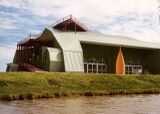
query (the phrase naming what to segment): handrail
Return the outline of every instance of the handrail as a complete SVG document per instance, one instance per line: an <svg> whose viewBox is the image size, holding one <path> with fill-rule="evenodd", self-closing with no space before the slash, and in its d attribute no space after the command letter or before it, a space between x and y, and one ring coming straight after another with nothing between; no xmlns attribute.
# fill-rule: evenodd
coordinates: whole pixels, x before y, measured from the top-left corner
<svg viewBox="0 0 160 114"><path fill-rule="evenodd" d="M83 28L87 31L92 31L82 23L76 18L72 16L71 20L72 18L72 22L73 21L77 24Z"/></svg>
<svg viewBox="0 0 160 114"><path fill-rule="evenodd" d="M23 44L27 42L31 39L36 39L42 35L42 33L38 33L40 34L31 34L26 38L18 42L18 46L19 45Z"/></svg>
<svg viewBox="0 0 160 114"><path fill-rule="evenodd" d="M81 27L87 31L92 31L78 20L78 19L71 15L67 15L69 16L66 16L58 20L54 23L51 25L49 26L54 27L59 24L65 21L70 19L80 26Z"/></svg>
<svg viewBox="0 0 160 114"><path fill-rule="evenodd" d="M69 16L66 16L58 20L51 25L53 27L59 24L60 23L61 23L67 20L72 18L72 15L67 15Z"/></svg>
<svg viewBox="0 0 160 114"><path fill-rule="evenodd" d="M70 19L75 22L75 23L81 27L86 31L92 31L90 29L83 24L76 18L71 15L67 15L69 16L66 16L58 20L54 23L49 26L50 27L54 27L59 24L65 21ZM31 39L36 39L42 35L42 33L37 34L33 35L31 34L26 38L18 42L17 45L21 45L27 42Z"/></svg>

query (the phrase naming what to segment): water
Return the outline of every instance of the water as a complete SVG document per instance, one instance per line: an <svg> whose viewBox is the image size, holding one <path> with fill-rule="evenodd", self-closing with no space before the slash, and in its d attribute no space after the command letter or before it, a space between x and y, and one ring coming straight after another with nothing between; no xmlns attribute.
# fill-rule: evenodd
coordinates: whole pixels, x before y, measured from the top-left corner
<svg viewBox="0 0 160 114"><path fill-rule="evenodd" d="M0 114L160 114L160 95L133 95L131 96L106 96L100 97L102 96L94 97L65 97L61 98L45 99L40 100L24 101L3 102L0 102Z"/></svg>

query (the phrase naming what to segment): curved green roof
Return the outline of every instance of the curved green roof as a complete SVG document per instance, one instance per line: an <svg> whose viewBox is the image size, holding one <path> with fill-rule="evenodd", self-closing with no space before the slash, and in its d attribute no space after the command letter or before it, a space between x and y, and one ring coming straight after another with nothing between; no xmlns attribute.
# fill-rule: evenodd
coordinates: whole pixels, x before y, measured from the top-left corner
<svg viewBox="0 0 160 114"><path fill-rule="evenodd" d="M60 34L63 32L60 32L54 29L50 28L47 29L50 30L52 33L54 37L60 46L63 52L63 57L64 61L65 71L70 72L84 72L83 59L83 53L81 45L78 39L75 38L71 36L64 36Z"/></svg>

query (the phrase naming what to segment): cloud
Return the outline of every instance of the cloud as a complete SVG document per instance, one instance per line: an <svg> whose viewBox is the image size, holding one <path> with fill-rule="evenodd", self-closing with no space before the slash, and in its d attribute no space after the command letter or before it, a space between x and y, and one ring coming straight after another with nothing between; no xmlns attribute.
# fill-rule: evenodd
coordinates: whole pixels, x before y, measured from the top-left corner
<svg viewBox="0 0 160 114"><path fill-rule="evenodd" d="M9 0L0 0L0 50L3 50L0 56L0 63L3 59L8 58L7 62L11 61L14 54L16 43L20 40L24 39L26 37L31 33L36 34L42 31L46 27L50 25L58 19L63 17L69 14L72 14L94 31L99 32L106 34L110 34L121 35L127 36L146 41L160 42L159 35L160 37L160 28L158 20L158 8L157 10L158 5L157 0L66 0Z"/></svg>
<svg viewBox="0 0 160 114"><path fill-rule="evenodd" d="M8 63L12 63L13 61L14 56L15 52L16 46L15 44L5 44L5 45L0 43L0 48L1 52L0 57L0 72L7 70L6 69L6 64Z"/></svg>
<svg viewBox="0 0 160 114"><path fill-rule="evenodd" d="M40 0L42 1L36 0L12 0L1 0L0 5L7 7L11 7L15 8L24 9L31 12L31 13L42 16L63 16L67 14L72 13L79 17L86 16L84 17L97 14L99 14L94 17L95 18L99 16L110 15L115 15L121 13L131 12L135 12L135 11L139 13L153 12L157 10L158 4L157 5L157 0L119 0L121 1L115 0L100 0L102 1L96 0L80 0L82 1L76 0L68 0L70 1L62 0Z"/></svg>
<svg viewBox="0 0 160 114"><path fill-rule="evenodd" d="M0 0L0 4L1 6L10 7L17 8L21 8L22 5L23 7L24 3L22 0Z"/></svg>
<svg viewBox="0 0 160 114"><path fill-rule="evenodd" d="M158 8L157 10L158 5L157 0L119 0L121 1L115 0L100 0L102 1L96 0L68 0L70 1L62 0L40 0L42 1L36 0L0 0L0 6L6 10L1 10L1 18L0 16L1 24L0 33L5 33L4 30L8 31L7 35L9 33L13 34L11 30L18 30L18 27L24 33L29 34L29 32L38 31L42 30L46 26L53 23L57 19L69 14L72 14L93 29L93 30L109 34L111 33L116 34L128 35L133 37L137 36L145 37L147 31L148 36L154 36L151 34L155 34L155 38L149 38L150 41L154 41L154 39L159 35L158 12ZM146 38L140 38L145 39Z"/></svg>
<svg viewBox="0 0 160 114"><path fill-rule="evenodd" d="M2 19L0 19L0 26L1 24L0 29L7 29L11 30L12 29L16 29L16 26L14 26L14 22L16 21L12 20L4 19L6 20Z"/></svg>
<svg viewBox="0 0 160 114"><path fill-rule="evenodd" d="M149 41L160 41L158 37L159 35L158 14L157 5L158 7L157 0L123 0L119 1L115 0L101 0L101 2L98 0L87 0L89 1L83 0L80 1L76 0L72 0L68 1L64 0L55 1L51 0L41 0L41 2L38 1L40 0L28 0L26 4L27 8L23 7L28 11L36 15L44 17L55 17L58 19L64 16L69 14L73 14L76 18L77 17L94 30L97 31L104 33L110 34L111 33L115 34L128 36L137 38L137 39Z"/></svg>
<svg viewBox="0 0 160 114"><path fill-rule="evenodd" d="M11 46L12 45L7 46L9 45L6 46L6 44L4 45L0 44L0 48L1 52L0 56L0 60L11 58L13 58L14 52L15 54L16 45L15 44Z"/></svg>
<svg viewBox="0 0 160 114"><path fill-rule="evenodd" d="M159 23L157 18L157 14L153 12L151 13L141 14L134 12L130 13L128 13L124 15L124 14L116 16L108 17L104 23L106 24L101 23L100 25L97 25L98 30L102 32L103 33L114 34L118 34L135 38L140 40L154 42L160 42L159 35L160 37L160 28Z"/></svg>
<svg viewBox="0 0 160 114"><path fill-rule="evenodd" d="M5 59L1 60L0 58L0 72L5 72L6 70L6 69L7 64L5 63L10 63L11 61L11 59Z"/></svg>

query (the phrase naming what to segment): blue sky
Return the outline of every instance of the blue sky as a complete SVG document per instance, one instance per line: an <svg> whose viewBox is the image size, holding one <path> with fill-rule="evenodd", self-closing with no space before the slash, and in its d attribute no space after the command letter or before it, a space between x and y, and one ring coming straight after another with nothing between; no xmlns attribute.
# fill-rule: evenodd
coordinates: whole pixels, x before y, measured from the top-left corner
<svg viewBox="0 0 160 114"><path fill-rule="evenodd" d="M17 42L25 38L30 34L37 34L41 32L44 28L52 24L58 19L70 14L72 14L92 30L98 32L106 34L111 34L129 36L141 40L152 42L160 42L160 24L158 21L158 17L159 13L157 7L158 9L158 4L157 0L67 0L69 1L63 0L0 0L0 72L5 71L6 63L12 62L16 47Z"/></svg>

